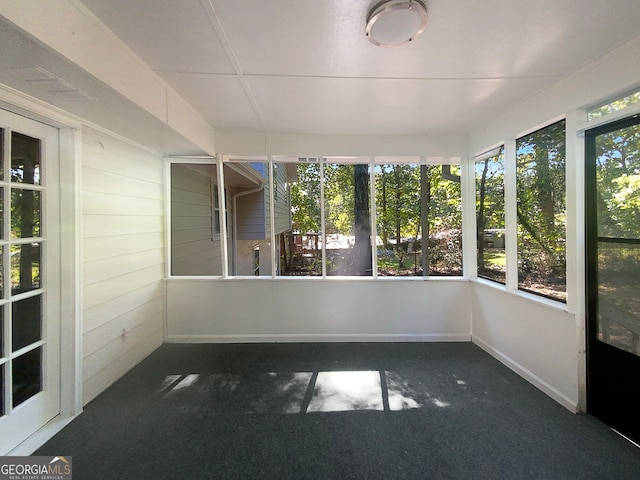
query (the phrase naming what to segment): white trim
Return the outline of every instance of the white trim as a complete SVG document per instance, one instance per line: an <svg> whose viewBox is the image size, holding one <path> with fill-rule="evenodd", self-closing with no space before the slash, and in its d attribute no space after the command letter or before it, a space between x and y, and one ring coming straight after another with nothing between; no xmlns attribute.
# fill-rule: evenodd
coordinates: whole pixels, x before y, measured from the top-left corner
<svg viewBox="0 0 640 480"><path fill-rule="evenodd" d="M579 136L583 135L588 130L629 117L640 114L640 103L631 105L615 112L610 113L596 119L583 121L577 124L576 132Z"/></svg>
<svg viewBox="0 0 640 480"><path fill-rule="evenodd" d="M377 239L377 208L375 190L375 182L376 178L375 169L375 157L371 156L368 167L369 169L369 197L370 237L370 241L372 265L372 277L376 280L378 277L378 268L377 245L376 243Z"/></svg>
<svg viewBox="0 0 640 480"><path fill-rule="evenodd" d="M470 278L471 282L491 287L502 291L508 294L527 300L536 304L551 308L558 311L574 315L576 312L568 308L566 303L546 297L541 296L530 292L518 289L508 289L505 285L498 282L480 277L475 278Z"/></svg>
<svg viewBox="0 0 640 480"><path fill-rule="evenodd" d="M29 456L65 427L79 415L78 413L70 416L59 415L54 418L26 440L7 453L7 456Z"/></svg>
<svg viewBox="0 0 640 480"><path fill-rule="evenodd" d="M578 405L554 387L508 356L474 334L471 341L519 375L566 408L574 413L579 412Z"/></svg>
<svg viewBox="0 0 640 480"><path fill-rule="evenodd" d="M506 271L505 282L507 290L513 291L518 289L517 252L517 191L516 186L517 178L516 153L516 139L510 139L504 141L504 189L505 229L505 243Z"/></svg>
<svg viewBox="0 0 640 480"><path fill-rule="evenodd" d="M166 338L166 343L257 343L314 342L468 342L472 339L470 334L415 334L408 333L404 334L273 334L221 335L171 335Z"/></svg>
<svg viewBox="0 0 640 480"><path fill-rule="evenodd" d="M521 132L516 135L516 140L541 130L556 123L566 119L566 115L562 114L555 117L540 124L531 128L527 128L527 129Z"/></svg>
<svg viewBox="0 0 640 480"><path fill-rule="evenodd" d="M471 278L476 277L478 268L477 263L477 216L476 205L477 191L475 169L477 160L473 158L466 158L461 165L461 194L462 210L461 214L462 244L462 272L464 276Z"/></svg>
<svg viewBox="0 0 640 480"><path fill-rule="evenodd" d="M271 263L271 277L274 278L277 276L279 259L276 254L275 225L275 192L277 188L277 179L274 178L274 165L272 156L268 154L268 166L269 196L269 224L270 232L269 236ZM238 240L233 238L234 243Z"/></svg>
<svg viewBox="0 0 640 480"><path fill-rule="evenodd" d="M59 145L59 190L60 230L60 313L61 317L60 332L60 372L61 390L59 415L15 449L11 453L32 451L56 433L82 411L82 274L81 264L82 252L81 219L82 212L81 205L81 149L80 136L81 122L60 110L10 88L0 84L0 107L25 117L58 129Z"/></svg>

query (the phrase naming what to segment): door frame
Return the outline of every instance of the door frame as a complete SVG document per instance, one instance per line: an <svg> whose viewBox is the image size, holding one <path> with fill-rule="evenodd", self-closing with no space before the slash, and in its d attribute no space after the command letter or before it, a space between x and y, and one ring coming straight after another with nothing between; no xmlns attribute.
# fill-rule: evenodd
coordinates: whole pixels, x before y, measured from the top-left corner
<svg viewBox="0 0 640 480"><path fill-rule="evenodd" d="M596 350L611 350L616 360L625 354L621 352L616 354L616 347L599 345L597 337L597 300L598 294L597 271L598 266L597 247L597 211L596 206L597 182L596 175L597 167L594 161L595 154L593 141L597 136L638 124L640 114L633 109L624 109L625 115L618 115L608 121L603 121L585 130L584 168L585 194L585 302L587 361L587 387L586 391L588 411L600 416L601 412L592 412L593 395L592 391L593 385L592 375L595 368L591 363Z"/></svg>
<svg viewBox="0 0 640 480"><path fill-rule="evenodd" d="M81 243L81 123L76 119L45 103L0 84L0 108L10 112L59 129L59 172L60 246L60 313L61 317L60 328L60 394L60 413L28 439L13 448L7 455L29 455L59 431L82 412L82 360Z"/></svg>

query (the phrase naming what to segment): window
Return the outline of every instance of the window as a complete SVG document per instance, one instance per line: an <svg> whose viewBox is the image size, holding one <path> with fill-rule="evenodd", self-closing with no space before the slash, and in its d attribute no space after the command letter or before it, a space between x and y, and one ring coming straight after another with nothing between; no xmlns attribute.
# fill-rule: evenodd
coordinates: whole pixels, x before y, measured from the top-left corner
<svg viewBox="0 0 640 480"><path fill-rule="evenodd" d="M356 276L369 276L373 275L371 235L370 200L370 167L368 163L351 163L347 164L327 163L324 167L323 183L325 206L325 224L324 241L326 252L326 267L327 275Z"/></svg>
<svg viewBox="0 0 640 480"><path fill-rule="evenodd" d="M462 276L462 236L461 179L459 165L442 164L444 165L426 165L423 170L424 174L423 182L427 201L428 235L428 255L426 260L429 266L427 274L437 276Z"/></svg>
<svg viewBox="0 0 640 480"><path fill-rule="evenodd" d="M215 182L216 164L175 163L171 164L171 275L222 275L222 265L220 245L220 229L221 223L218 190Z"/></svg>
<svg viewBox="0 0 640 480"><path fill-rule="evenodd" d="M593 120L623 109L636 104L640 103L640 90L636 90L621 96L612 101L611 101L592 109L588 113L588 120Z"/></svg>
<svg viewBox="0 0 640 480"><path fill-rule="evenodd" d="M352 276L393 276L462 275L460 170L458 165L428 165L418 157L379 158L361 157L298 158L272 157L268 163L253 158L223 158L223 178L217 178L218 170L213 159L197 163L175 160L171 163L171 275ZM225 212L219 195L224 184ZM226 225L226 239L221 236L223 221Z"/></svg>
<svg viewBox="0 0 640 480"><path fill-rule="evenodd" d="M565 121L562 120L516 140L517 171L516 176L518 235L518 288L524 290L566 302L566 264L565 245L566 229L565 204Z"/></svg>
<svg viewBox="0 0 640 480"><path fill-rule="evenodd" d="M489 152L476 162L475 166L476 186L476 214L477 236L477 276L505 284L506 279L505 228L504 175L505 171L504 160L504 146L499 149Z"/></svg>
<svg viewBox="0 0 640 480"><path fill-rule="evenodd" d="M382 164L375 167L377 222L377 245L378 275L385 276L407 276L423 274L423 260L422 235L421 211L428 208L428 198L422 204L421 187L421 168L427 169L417 164Z"/></svg>

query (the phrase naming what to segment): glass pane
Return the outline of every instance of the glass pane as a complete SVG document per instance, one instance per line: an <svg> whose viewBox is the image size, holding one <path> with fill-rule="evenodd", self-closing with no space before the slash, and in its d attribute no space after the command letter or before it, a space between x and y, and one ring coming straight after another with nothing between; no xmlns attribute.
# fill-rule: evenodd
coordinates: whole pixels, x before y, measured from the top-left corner
<svg viewBox="0 0 640 480"><path fill-rule="evenodd" d="M5 308L7 308L3 305L4 306L0 306L0 357L4 357L5 355L4 349L5 329Z"/></svg>
<svg viewBox="0 0 640 480"><path fill-rule="evenodd" d="M595 144L596 152L596 170L598 190L597 195L597 214L598 236L602 237L623 238L640 238L640 124L597 136Z"/></svg>
<svg viewBox="0 0 640 480"><path fill-rule="evenodd" d="M290 180L290 208L292 220L292 232L284 236L284 247L280 251L285 253L281 271L283 275L310 276L317 276L322 274L321 214L320 177L320 164L316 158L305 160L311 162L286 165L289 169L293 168L295 173Z"/></svg>
<svg viewBox="0 0 640 480"><path fill-rule="evenodd" d="M635 104L640 103L640 91L635 91L606 104L592 110L588 112L588 120L593 120L628 107Z"/></svg>
<svg viewBox="0 0 640 480"><path fill-rule="evenodd" d="M0 239L4 239L4 188L0 186Z"/></svg>
<svg viewBox="0 0 640 480"><path fill-rule="evenodd" d="M14 408L30 398L42 390L42 346L12 360L12 376L13 406Z"/></svg>
<svg viewBox="0 0 640 480"><path fill-rule="evenodd" d="M235 236L235 260L230 242L229 253L231 272L236 275L248 276L252 275L265 276L271 276L272 270L270 203L271 197L269 179L269 164L265 162L239 162L227 165L232 168L225 168L225 188L231 192L231 196L235 198ZM275 192L282 188L283 179L279 176L276 180L276 187L274 191L275 221L276 259L280 245L279 233L289 230L288 205L279 200ZM259 179L260 186L255 180L249 181L248 177ZM238 170L243 171L245 175L239 176ZM227 215L227 225L229 225L229 215ZM285 214L284 223L282 217L283 212ZM283 168L281 173L285 172Z"/></svg>
<svg viewBox="0 0 640 480"><path fill-rule="evenodd" d="M377 222L377 237L378 274L382 276L414 276L423 274L423 268L421 214L421 179L420 166L413 164L386 164L375 167Z"/></svg>
<svg viewBox="0 0 640 480"><path fill-rule="evenodd" d="M18 189L11 189L11 238L24 238L39 237L41 234L40 224L41 218L41 193L38 191Z"/></svg>
<svg viewBox="0 0 640 480"><path fill-rule="evenodd" d="M11 269L12 295L15 295L36 289L41 288L40 268L41 262L41 251L39 243L30 243L26 244L17 244L11 245Z"/></svg>
<svg viewBox="0 0 640 480"><path fill-rule="evenodd" d="M371 228L370 215L370 176L369 165L365 164L326 164L324 168L326 253L327 275L362 276L372 276Z"/></svg>
<svg viewBox="0 0 640 480"><path fill-rule="evenodd" d="M425 169L426 195L428 199L428 209L427 213L429 230L428 261L430 275L462 276L462 221L460 167L456 165L428 165Z"/></svg>
<svg viewBox="0 0 640 480"><path fill-rule="evenodd" d="M517 207L518 229L518 284L520 289L566 302L566 266L565 243L566 232L565 201L565 121L560 121L517 140Z"/></svg>
<svg viewBox="0 0 640 480"><path fill-rule="evenodd" d="M16 132L12 132L11 145L11 182L40 185L41 143L39 139L33 138Z"/></svg>
<svg viewBox="0 0 640 480"><path fill-rule="evenodd" d="M504 284L506 279L505 230L504 191L504 158L503 147L499 152L477 163L475 168L477 197L476 202L477 226L477 256L478 276Z"/></svg>
<svg viewBox="0 0 640 480"><path fill-rule="evenodd" d="M597 338L604 342L640 356L640 298L637 294L640 290L640 245L636 244L605 242L598 245L598 321Z"/></svg>
<svg viewBox="0 0 640 480"><path fill-rule="evenodd" d="M4 254L7 248L6 246L2 246L1 248L0 246L0 298L4 298L5 291L4 290Z"/></svg>
<svg viewBox="0 0 640 480"><path fill-rule="evenodd" d="M16 351L41 339L42 331L42 297L39 295L12 303L12 351Z"/></svg>
<svg viewBox="0 0 640 480"><path fill-rule="evenodd" d="M5 377L5 372L7 364L0 365L0 415L5 415L6 411L4 401L5 397L4 393Z"/></svg>
<svg viewBox="0 0 640 480"><path fill-rule="evenodd" d="M5 180L4 169L4 160L5 156L4 155L5 137L5 133L4 129L0 129L0 180Z"/></svg>
<svg viewBox="0 0 640 480"><path fill-rule="evenodd" d="M220 235L214 233L214 226L213 222L215 201L215 189L211 186L216 180L216 164L171 164L171 275L222 275Z"/></svg>

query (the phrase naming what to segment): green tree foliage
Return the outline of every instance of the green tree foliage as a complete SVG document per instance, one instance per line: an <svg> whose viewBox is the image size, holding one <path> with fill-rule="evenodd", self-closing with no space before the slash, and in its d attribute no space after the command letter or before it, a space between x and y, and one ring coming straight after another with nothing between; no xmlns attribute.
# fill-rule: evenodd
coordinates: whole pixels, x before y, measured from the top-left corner
<svg viewBox="0 0 640 480"><path fill-rule="evenodd" d="M518 227L519 283L522 288L535 290L532 284L542 285L538 292L561 299L565 299L566 281L565 267L566 263L565 247L566 225L565 209L566 205L565 182L565 122L561 121L517 140L517 205Z"/></svg>
<svg viewBox="0 0 640 480"><path fill-rule="evenodd" d="M461 194L459 176L459 167L426 166L428 186L426 190L421 188L421 166L413 164L389 164L376 166L374 170L377 213L377 232L384 245L383 249L392 251L396 261L393 274L405 274L405 258L410 245L415 253L422 248L421 204L428 205L428 231L431 237L429 253L432 273L461 274ZM324 164L322 174L318 163L299 163L297 182L291 185L291 199L294 230L303 234L321 231L320 216L320 185L322 181L325 203L325 231L328 236L337 234L354 239L351 263L364 251L363 258L371 258L370 243L369 184L370 178L369 165L335 164ZM362 267L352 267L349 274L360 274L371 271L370 263ZM422 275L422 265L412 265L413 273ZM365 245L367 250L357 250L360 245ZM422 199L425 190L429 198ZM419 256L412 261L420 262Z"/></svg>
<svg viewBox="0 0 640 480"><path fill-rule="evenodd" d="M596 144L597 179L597 201L599 236L630 238L640 238L640 124L598 136Z"/></svg>
<svg viewBox="0 0 640 480"><path fill-rule="evenodd" d="M420 230L420 174L419 167L415 165L397 164L395 165L382 165L376 169L376 195L378 226L378 233L385 247L392 247L392 242L397 245L401 243L402 238L419 236Z"/></svg>
<svg viewBox="0 0 640 480"><path fill-rule="evenodd" d="M311 232L320 232L321 228L320 199L320 163L301 163L297 165L297 181L291 184L290 188L292 216L292 226L293 230L304 234Z"/></svg>
<svg viewBox="0 0 640 480"><path fill-rule="evenodd" d="M478 275L504 283L506 279L505 265L504 234L505 223L504 200L504 157L503 148L495 155L487 158L476 164L476 187L477 237ZM492 238L491 245L487 239Z"/></svg>

